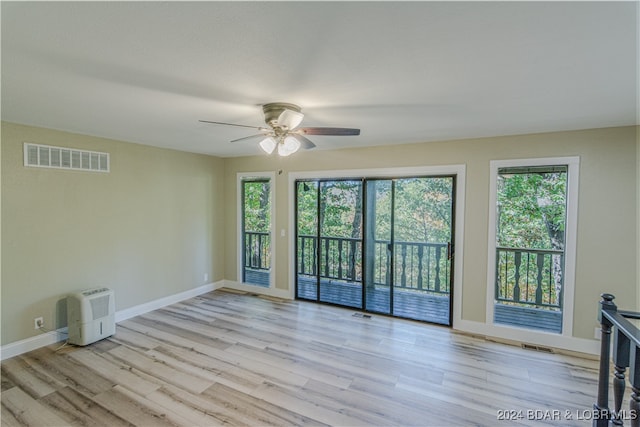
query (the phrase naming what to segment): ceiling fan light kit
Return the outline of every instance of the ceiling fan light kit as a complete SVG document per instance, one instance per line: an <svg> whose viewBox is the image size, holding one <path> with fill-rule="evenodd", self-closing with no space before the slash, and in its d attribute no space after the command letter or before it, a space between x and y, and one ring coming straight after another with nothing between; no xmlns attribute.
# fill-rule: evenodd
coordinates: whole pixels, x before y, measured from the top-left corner
<svg viewBox="0 0 640 427"><path fill-rule="evenodd" d="M258 129L261 133L256 135L240 138L230 142L234 142L257 138L262 138L258 145L268 154L272 154L277 146L277 151L280 156L288 156L296 152L301 148L308 149L314 148L315 144L303 135L318 135L339 136L360 135L360 129L345 128L311 127L298 128L304 117L300 107L294 104L278 102L263 105L264 120L268 127L260 127L204 120L200 120L200 122Z"/></svg>
<svg viewBox="0 0 640 427"><path fill-rule="evenodd" d="M299 141L293 136L289 135L284 138L282 142L278 144L278 154L281 156L288 156L298 151L301 145Z"/></svg>
<svg viewBox="0 0 640 427"><path fill-rule="evenodd" d="M279 156L288 156L298 151L302 144L296 139L294 135L289 135L283 138L280 138L276 141L273 137L269 136L262 140L258 145L268 154L272 154L274 150L277 146Z"/></svg>
<svg viewBox="0 0 640 427"><path fill-rule="evenodd" d="M267 137L260 142L259 145L267 154L271 154L274 150L277 144L277 143L273 137Z"/></svg>

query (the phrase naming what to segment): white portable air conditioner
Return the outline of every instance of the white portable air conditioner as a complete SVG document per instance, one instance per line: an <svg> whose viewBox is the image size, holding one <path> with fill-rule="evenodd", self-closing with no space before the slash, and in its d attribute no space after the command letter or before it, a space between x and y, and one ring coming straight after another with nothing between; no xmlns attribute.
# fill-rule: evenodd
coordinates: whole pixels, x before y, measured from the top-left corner
<svg viewBox="0 0 640 427"><path fill-rule="evenodd" d="M113 291L107 288L92 288L67 295L68 342L72 344L84 346L112 335L115 333L115 304Z"/></svg>

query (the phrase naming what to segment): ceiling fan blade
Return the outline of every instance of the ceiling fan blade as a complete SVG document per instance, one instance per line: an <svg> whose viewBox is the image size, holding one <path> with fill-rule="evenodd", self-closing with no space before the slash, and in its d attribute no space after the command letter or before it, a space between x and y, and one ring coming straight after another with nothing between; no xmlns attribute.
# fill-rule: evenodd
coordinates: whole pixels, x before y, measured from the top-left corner
<svg viewBox="0 0 640 427"><path fill-rule="evenodd" d="M299 141L303 149L311 149L316 147L316 146L312 141L305 137L299 134L290 134Z"/></svg>
<svg viewBox="0 0 640 427"><path fill-rule="evenodd" d="M252 140L250 139L264 138L268 135L266 134L264 134L260 133L262 134L257 134L241 138L235 139L230 141L231 143L243 141Z"/></svg>
<svg viewBox="0 0 640 427"><path fill-rule="evenodd" d="M360 135L360 129L346 128L319 127L318 127L305 127L297 130L297 134L310 135L326 135L341 136Z"/></svg>
<svg viewBox="0 0 640 427"><path fill-rule="evenodd" d="M302 121L304 117L303 113L288 109L284 109L280 115L278 116L277 123L280 126L285 127L290 130L294 129L299 126Z"/></svg>
<svg viewBox="0 0 640 427"><path fill-rule="evenodd" d="M225 125L240 127L256 129L263 130L268 130L268 129L261 127L237 124L222 122L211 121L203 120L199 120L199 122L212 124Z"/></svg>

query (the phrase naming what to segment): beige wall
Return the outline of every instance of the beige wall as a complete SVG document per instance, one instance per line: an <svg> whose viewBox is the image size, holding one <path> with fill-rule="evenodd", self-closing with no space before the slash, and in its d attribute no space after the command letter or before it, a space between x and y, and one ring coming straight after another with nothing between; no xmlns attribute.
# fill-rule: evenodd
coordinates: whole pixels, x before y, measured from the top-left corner
<svg viewBox="0 0 640 427"><path fill-rule="evenodd" d="M288 176L289 172L466 164L466 204L464 224L464 249L462 319L484 322L486 312L488 207L489 191L489 164L490 160L567 156L580 156L580 175L574 327L574 337L593 339L597 303L601 292L612 292L621 307L632 309L638 299L636 228L638 224L637 215L636 142L637 126L580 131L490 138L358 149L301 152L287 158L261 156L225 159L225 278L237 280L237 220L236 177L238 172L283 171L276 179L276 230L289 229ZM289 239L276 234L276 281L278 289L286 289L290 287L288 269Z"/></svg>
<svg viewBox="0 0 640 427"><path fill-rule="evenodd" d="M224 279L223 248L223 159L8 123L2 123L2 294L2 345L39 334L33 327L33 318L43 316L47 327L52 329L66 325L63 297L70 291L96 286L106 286L115 290L117 311ZM109 174L23 167L23 145L24 141L42 144L108 152L111 157L111 171Z"/></svg>
<svg viewBox="0 0 640 427"><path fill-rule="evenodd" d="M39 334L33 330L33 317L44 316L47 327L65 326L61 301L67 292L91 286L108 286L115 290L118 311L203 285L206 272L210 282L237 279L237 224L236 173L276 171L276 230L289 230L288 172L466 164L466 169L462 319L484 322L486 293L489 160L561 156L581 156L574 336L589 339L593 337L598 296L603 291L615 293L619 306L631 309L640 302L637 264L640 241L640 191L638 187L640 148L636 127L617 128L344 150L300 152L288 158L261 156L222 159L7 123L3 123L1 149L1 209L2 345ZM112 171L108 174L28 168L23 166L23 141L109 152ZM276 285L281 290L289 290L289 238L276 235Z"/></svg>

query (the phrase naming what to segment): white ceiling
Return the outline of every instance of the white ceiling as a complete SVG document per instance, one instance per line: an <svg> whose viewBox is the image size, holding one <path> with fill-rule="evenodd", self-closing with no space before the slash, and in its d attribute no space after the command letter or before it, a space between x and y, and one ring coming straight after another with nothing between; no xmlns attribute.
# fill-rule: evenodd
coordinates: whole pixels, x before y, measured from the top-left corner
<svg viewBox="0 0 640 427"><path fill-rule="evenodd" d="M358 127L362 135L341 137L312 136L319 149L418 142L638 124L638 2L1 2L2 34L2 120L224 157L262 153L254 142L227 142L256 132L247 129L198 123L199 119L263 126L261 104L279 101L299 104L306 115L302 126Z"/></svg>

